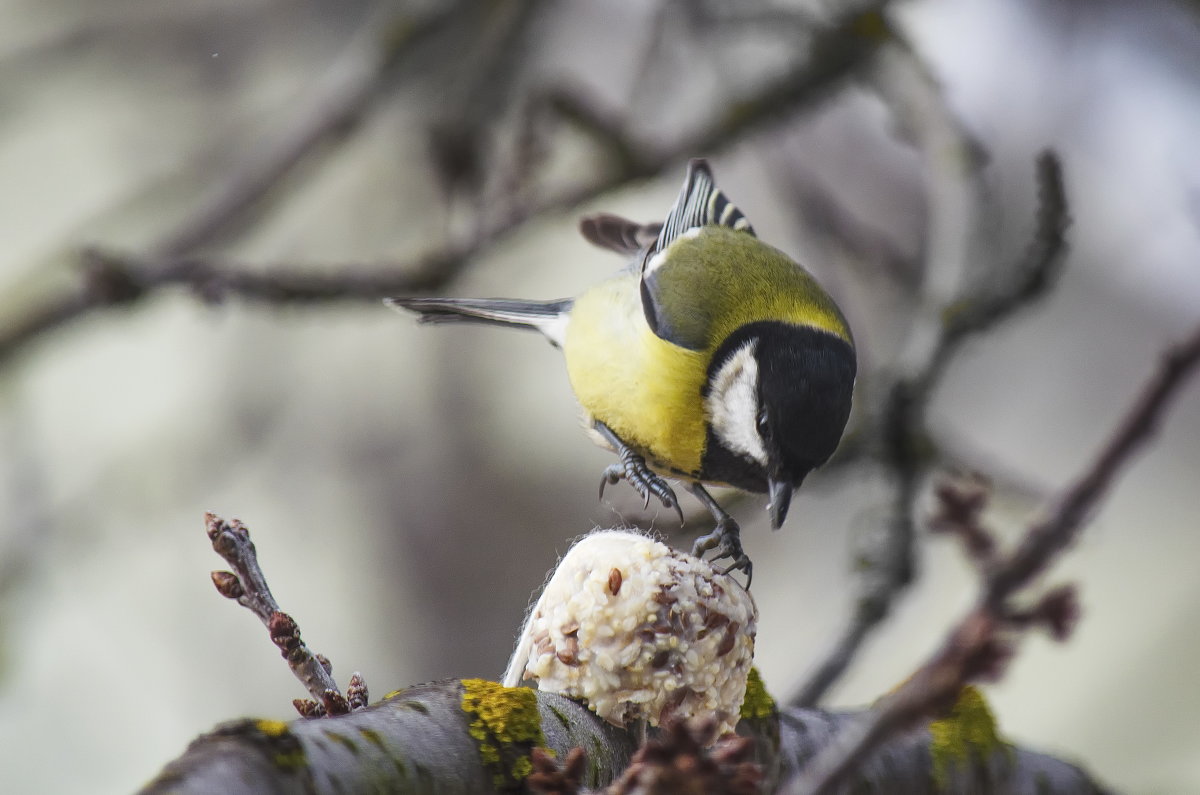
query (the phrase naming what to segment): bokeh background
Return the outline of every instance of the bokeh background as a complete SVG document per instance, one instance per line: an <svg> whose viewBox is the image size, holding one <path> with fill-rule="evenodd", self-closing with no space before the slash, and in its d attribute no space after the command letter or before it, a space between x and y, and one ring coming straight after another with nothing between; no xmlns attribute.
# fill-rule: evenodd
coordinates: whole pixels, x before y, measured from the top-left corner
<svg viewBox="0 0 1200 795"><path fill-rule="evenodd" d="M1193 2L985 0L894 3L887 13L911 52L830 86L820 102L781 100L769 122L711 140L708 151L681 151L768 84L807 62L824 11L804 3L687 3L674 1L385 3L278 0L107 1L1 0L0 42L0 340L43 306L86 291L80 249L93 245L135 257L151 273L181 253L251 272L407 274L438 252L470 252L447 293L554 298L573 294L621 264L577 236L577 216L604 209L645 221L661 218L678 188L687 156L709 155L721 184L766 240L796 255L833 288L855 327L864 360L856 428L869 429L873 385L903 363L912 330L956 295L999 280L1029 241L1035 210L1034 158L1048 146L1061 155L1073 225L1064 275L1051 295L967 347L932 397L928 425L942 464L985 471L995 484L994 523L1010 534L1090 459L1165 347L1200 320L1200 8ZM214 594L207 572L221 566L202 532L205 509L249 524L276 595L341 679L360 669L375 693L450 676L499 676L531 595L572 538L598 525L649 524L686 546L704 526L701 512L682 535L667 512L643 510L624 485L595 501L597 477L611 457L583 439L558 353L535 336L481 328L420 328L370 298L271 305L165 285L126 307L102 308L0 349L0 785L7 792L118 792L134 790L199 732L243 714L287 718L300 691L255 619ZM1032 636L989 696L1008 738L1080 762L1113 788L1136 793L1200 792L1200 577L1200 384L1194 384L1049 582L1080 583L1084 618L1065 646ZM770 533L759 498L737 503L761 614L757 665L778 697L792 693L845 624L853 603L855 551L892 508L888 473L867 454L809 479L783 532ZM832 706L865 705L911 672L972 597L973 574L952 540L919 535L917 580L827 699ZM310 129L347 112L230 220L185 243L171 237Z"/></svg>

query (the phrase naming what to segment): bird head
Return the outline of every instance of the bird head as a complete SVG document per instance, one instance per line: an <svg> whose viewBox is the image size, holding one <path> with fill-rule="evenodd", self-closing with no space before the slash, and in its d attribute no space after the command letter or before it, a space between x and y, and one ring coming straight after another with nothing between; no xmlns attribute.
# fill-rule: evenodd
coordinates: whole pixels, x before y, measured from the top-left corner
<svg viewBox="0 0 1200 795"><path fill-rule="evenodd" d="M731 335L718 350L711 366L706 399L713 438L752 472L759 488L768 492L772 528L779 528L785 519L792 495L810 471L825 463L837 447L849 416L856 365L852 344L839 335L811 327L768 321L747 324Z"/></svg>

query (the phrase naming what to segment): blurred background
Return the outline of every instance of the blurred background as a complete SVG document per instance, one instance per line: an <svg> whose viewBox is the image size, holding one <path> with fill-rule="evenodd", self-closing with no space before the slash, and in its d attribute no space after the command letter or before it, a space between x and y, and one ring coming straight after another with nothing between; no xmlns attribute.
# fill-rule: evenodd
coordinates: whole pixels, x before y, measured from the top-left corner
<svg viewBox="0 0 1200 795"><path fill-rule="evenodd" d="M1060 156L1072 224L1064 270L1049 294L964 346L930 396L920 482L945 468L983 471L996 489L991 520L1009 537L1097 451L1165 347L1200 320L1200 9L1194 1L926 0L888 6L890 27L798 1L730 4L665 0L450 2L0 0L0 586L0 779L10 792L121 792L136 789L198 733L239 715L291 718L290 699L304 695L253 616L215 594L207 573L222 566L203 535L204 510L247 522L276 596L343 683L360 669L375 695L423 680L501 674L530 597L572 538L596 526L647 525L687 548L707 519L685 494L687 529L619 484L597 503L596 482L612 457L583 438L559 354L535 336L484 328L421 328L378 302L393 288L541 298L571 296L622 264L576 234L580 214L610 210L646 222L664 216L691 156L709 156L721 185L764 239L803 260L837 295L859 338L861 375L846 453L800 491L784 530L771 533L760 497L736 502L761 614L757 662L777 697L794 694L847 624L860 585L855 570L896 512L896 480L873 439L887 386L921 361L942 310L967 297L1002 292L1035 233L1038 153L1051 146ZM1200 792L1200 577L1200 385L1195 382L1048 583L1079 582L1084 616L1066 645L1033 635L989 696L1008 738L1079 762L1112 787L1135 794ZM974 596L973 574L954 541L921 531L924 487L913 502L916 579L823 702L833 707L866 705L907 676ZM304 286L309 292L252 291L238 274Z"/></svg>

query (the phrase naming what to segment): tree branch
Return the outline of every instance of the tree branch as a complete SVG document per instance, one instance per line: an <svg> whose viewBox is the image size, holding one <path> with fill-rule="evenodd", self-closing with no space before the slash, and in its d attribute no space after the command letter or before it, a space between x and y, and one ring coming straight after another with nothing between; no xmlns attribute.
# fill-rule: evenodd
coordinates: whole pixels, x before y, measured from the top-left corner
<svg viewBox="0 0 1200 795"><path fill-rule="evenodd" d="M1163 356L1159 369L1143 388L1142 393L1088 470L1060 495L1046 517L1032 526L1007 564L989 577L986 602L997 604L1028 583L1046 568L1075 538L1082 527L1112 487L1113 482L1132 459L1135 452L1153 436L1170 402L1200 361L1200 327L1190 337L1168 350Z"/></svg>
<svg viewBox="0 0 1200 795"><path fill-rule="evenodd" d="M1110 440L1083 473L1054 500L1045 517L1033 523L1015 550L1005 558L984 557L985 577L978 602L949 633L941 648L897 689L882 699L877 706L858 718L787 787L788 793L822 793L846 784L856 769L892 736L926 717L953 698L965 684L975 679L999 675L1012 651L1009 636L1039 624L1047 627L1059 638L1066 636L1076 611L1072 590L1061 588L1045 593L1033 611L1018 608L1011 599L1036 576L1048 568L1076 536L1112 486L1119 472L1131 463L1134 453L1150 438L1174 397L1200 359L1200 327L1190 337L1169 351ZM944 515L957 516L957 523L974 524L978 511L962 510L962 501L943 492ZM962 536L977 535L977 527Z"/></svg>
<svg viewBox="0 0 1200 795"><path fill-rule="evenodd" d="M1015 275L1003 290L957 300L949 307L937 307L942 317L939 334L924 347L923 360L912 365L916 368L893 381L878 419L883 461L895 480L893 507L888 523L877 532L862 555L867 564L861 569L858 599L848 625L789 703L798 706L814 706L850 665L864 641L888 614L892 603L912 579L912 550L915 533L913 514L921 480L931 461L925 411L949 364L970 337L1003 322L1047 293L1057 282L1067 250L1066 235L1069 218L1061 167L1053 152L1044 152L1037 161L1039 204L1033 238L1023 257L1006 271ZM859 431L874 438L875 432Z"/></svg>
<svg viewBox="0 0 1200 795"><path fill-rule="evenodd" d="M522 688L506 688L481 680L449 680L400 690L361 711L315 721L243 720L223 725L198 738L143 789L143 793L355 792L464 793L519 791L522 779L535 769L534 748L549 748L558 760L584 754L582 784L589 788L607 787L628 769L636 747L634 733L611 726L579 703L558 695ZM851 788L896 792L946 792L993 791L1063 793L1098 793L1102 791L1083 770L1052 757L1003 744L988 748L964 746L947 771L936 767L939 751L930 732L921 728L896 737L846 779ZM744 719L737 732L751 741L764 792L774 791L780 777L789 777L860 720L861 713L832 713L792 708L781 714ZM617 785L607 792L628 792Z"/></svg>
<svg viewBox="0 0 1200 795"><path fill-rule="evenodd" d="M408 55L451 23L464 3L455 3L415 21L397 13L385 2L372 11L339 58L332 63L308 101L279 133L242 158L238 168L229 172L224 181L216 184L197 209L175 228L163 235L159 243L151 247L155 258L172 258L191 251L215 238L265 194L320 143L344 130L367 112L372 101Z"/></svg>
<svg viewBox="0 0 1200 795"><path fill-rule="evenodd" d="M262 269L183 254L228 221L270 185L269 176L281 176L299 145L281 146L273 168L259 167L257 180L236 179L216 192L221 197L165 238L153 255L132 257L93 248L83 252L84 278L82 288L46 300L0 330L0 368L12 360L15 354L36 339L91 312L131 305L170 285L185 285L211 300L231 295L272 304L311 303L351 300L374 300L385 295L443 288L471 259L509 236L530 219L549 213L567 211L621 186L655 175L681 159L722 150L747 135L817 102L866 61L885 37L878 21L886 0L873 0L864 11L847 12L838 23L816 34L811 58L691 134L664 148L647 146L636 158L618 158L609 171L524 206L512 208L504 217L494 220L468 244L454 244L414 262L369 268L354 265L298 271L292 268ZM359 105L347 101L337 106L341 113L354 115L376 84L374 78L358 89ZM298 125L309 134L294 133L295 139L311 142L323 126ZM427 22L430 27L446 19L439 14Z"/></svg>
<svg viewBox="0 0 1200 795"><path fill-rule="evenodd" d="M294 705L304 717L344 714L353 708L364 706L367 698L366 686L358 672L352 675L350 688L354 704L342 695L332 675L332 667L328 659L309 650L301 639L298 625L289 615L281 611L268 586L266 579L257 561L256 551L246 527L238 520L228 522L208 512L205 516L206 531L214 550L228 562L234 571L213 571L212 580L219 593L245 607L257 616L268 629L273 643L280 649L292 672L316 701L295 700Z"/></svg>

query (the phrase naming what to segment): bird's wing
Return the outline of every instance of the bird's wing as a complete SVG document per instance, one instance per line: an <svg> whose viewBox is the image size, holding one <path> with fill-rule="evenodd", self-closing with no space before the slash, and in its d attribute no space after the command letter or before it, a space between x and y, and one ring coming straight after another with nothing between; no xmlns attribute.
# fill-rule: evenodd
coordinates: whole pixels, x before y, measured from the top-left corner
<svg viewBox="0 0 1200 795"><path fill-rule="evenodd" d="M661 229L661 223L640 224L612 214L602 213L581 218L580 230L584 237L594 245L622 254L629 255L637 254L656 241Z"/></svg>
<svg viewBox="0 0 1200 795"><path fill-rule="evenodd" d="M743 214L718 188L706 161L702 159L692 159L689 163L685 182L654 243L647 251L641 269L641 297L646 320L657 336L682 347L698 350L708 344L710 312L695 299L705 291L696 283L698 263L671 261L668 250L674 242L692 230L710 226L720 226L754 235L753 228Z"/></svg>
<svg viewBox="0 0 1200 795"><path fill-rule="evenodd" d="M706 160L697 158L690 161L684 184L667 218L651 251L651 256L665 250L676 238L691 229L708 225L719 225L754 234L752 227L740 210L728 200L717 187Z"/></svg>

